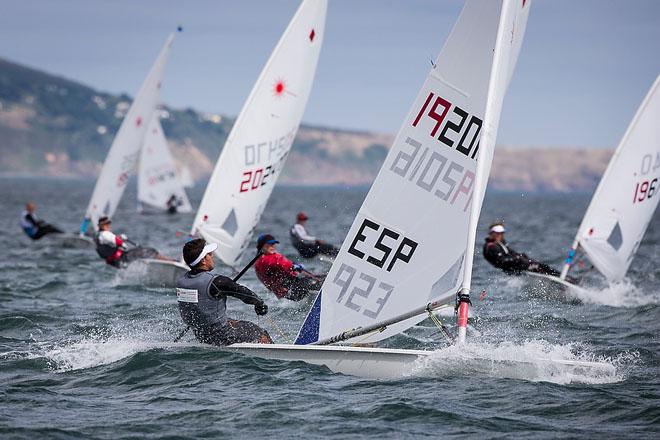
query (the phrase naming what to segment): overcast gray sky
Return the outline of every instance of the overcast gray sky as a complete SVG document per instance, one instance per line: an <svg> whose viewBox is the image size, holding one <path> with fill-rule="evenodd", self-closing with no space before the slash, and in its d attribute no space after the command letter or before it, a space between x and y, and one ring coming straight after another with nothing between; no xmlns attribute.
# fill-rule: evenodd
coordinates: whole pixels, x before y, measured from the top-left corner
<svg viewBox="0 0 660 440"><path fill-rule="evenodd" d="M262 67L298 5L299 0L194 0L123 0L105 1L83 0L0 0L0 56L86 83L103 91L135 93L169 32L181 23L185 30L177 37L167 71L162 100L171 106L235 115L240 109ZM498 141L509 145L615 147L660 69L660 1L648 0L534 0L518 67L505 100ZM430 59L435 58L458 15L464 2L457 0L330 0L325 38L314 89L303 121L310 124L393 133L397 131L428 71Z"/></svg>

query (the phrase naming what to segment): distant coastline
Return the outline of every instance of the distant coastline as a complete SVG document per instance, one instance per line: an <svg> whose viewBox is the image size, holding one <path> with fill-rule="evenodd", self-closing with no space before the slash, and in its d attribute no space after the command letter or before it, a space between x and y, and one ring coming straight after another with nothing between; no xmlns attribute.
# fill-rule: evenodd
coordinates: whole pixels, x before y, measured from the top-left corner
<svg viewBox="0 0 660 440"><path fill-rule="evenodd" d="M0 58L0 177L27 177L48 176L66 178L95 178L119 125L132 99L125 95L113 95L97 91L90 87ZM394 135L303 125L298 132L292 151L280 180L281 184L364 186L373 181L394 139ZM570 147L519 147L501 146L496 149L489 188L499 191L551 192L576 192L593 191L612 154L611 150ZM162 125L178 165L193 170L196 180L208 178L234 121L231 117L163 106L161 110Z"/></svg>

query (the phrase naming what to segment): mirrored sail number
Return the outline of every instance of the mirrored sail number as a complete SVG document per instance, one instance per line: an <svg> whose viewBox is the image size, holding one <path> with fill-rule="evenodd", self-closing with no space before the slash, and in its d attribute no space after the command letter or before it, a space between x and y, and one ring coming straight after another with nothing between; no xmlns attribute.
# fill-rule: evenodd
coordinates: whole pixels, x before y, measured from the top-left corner
<svg viewBox="0 0 660 440"><path fill-rule="evenodd" d="M444 155L428 147L422 148L422 143L408 136L390 165L389 170L409 181L414 181L417 186L427 192L431 193L440 199L453 205L459 200L463 201L463 212L468 208L471 197L475 176L474 172L466 168L462 165L449 159Z"/></svg>
<svg viewBox="0 0 660 440"><path fill-rule="evenodd" d="M170 181L175 180L177 176L175 170L171 169L166 169L168 170L163 171L158 174L150 175L148 178L148 185L153 186L162 182Z"/></svg>
<svg viewBox="0 0 660 440"><path fill-rule="evenodd" d="M364 260L378 269L390 272L395 268L410 262L418 246L417 242L391 229L384 227L369 219L364 219L353 239L349 248L348 253L359 259ZM394 286L380 280L375 276L359 270L347 263L342 263L337 273L333 279L333 283L340 288L336 301L348 308L376 320L391 296Z"/></svg>
<svg viewBox="0 0 660 440"><path fill-rule="evenodd" d="M121 188L127 184L130 176L135 170L135 167L137 163L139 152L138 152L123 156L121 161L120 168L121 173L117 177L116 184L117 188Z"/></svg>
<svg viewBox="0 0 660 440"><path fill-rule="evenodd" d="M655 159L652 154L647 154L643 156L640 169L640 174L645 175L652 171L654 172L660 168L660 152L655 152Z"/></svg>
<svg viewBox="0 0 660 440"><path fill-rule="evenodd" d="M651 179L646 179L636 183L633 200L633 204L640 203L651 198L656 194L658 185L658 178ZM652 172L655 173L657 169L660 169L660 152L656 152L654 158L652 154L647 154L643 156L640 169L640 174L644 176Z"/></svg>

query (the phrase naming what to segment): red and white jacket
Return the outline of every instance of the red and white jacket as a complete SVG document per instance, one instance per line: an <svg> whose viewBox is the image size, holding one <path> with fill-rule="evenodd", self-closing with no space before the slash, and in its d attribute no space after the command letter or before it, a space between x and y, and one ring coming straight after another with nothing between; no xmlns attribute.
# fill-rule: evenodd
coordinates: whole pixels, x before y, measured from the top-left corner
<svg viewBox="0 0 660 440"><path fill-rule="evenodd" d="M255 269L257 276L262 283L280 299L287 294L290 283L293 278L297 278L298 272L293 269L293 262L288 259L284 256L278 253L265 254L260 257L255 264Z"/></svg>

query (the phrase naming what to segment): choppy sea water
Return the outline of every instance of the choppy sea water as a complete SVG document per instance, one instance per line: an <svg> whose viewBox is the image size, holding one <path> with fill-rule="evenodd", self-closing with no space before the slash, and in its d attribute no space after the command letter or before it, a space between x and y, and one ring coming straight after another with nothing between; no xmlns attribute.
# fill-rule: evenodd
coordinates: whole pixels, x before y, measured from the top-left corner
<svg viewBox="0 0 660 440"><path fill-rule="evenodd" d="M607 437L656 438L660 432L660 307L660 215L655 216L624 284L604 287L592 272L584 276L591 289L582 299L567 298L558 293L549 294L535 282L521 278L510 279L490 268L479 255L476 259L471 323L482 335L471 334L467 348L448 347L429 320L388 342L390 347L438 349L412 376L394 380L370 380L330 373L324 368L305 364L254 359L202 346L189 337L177 345L171 342L181 329L173 289L149 288L107 266L90 251L62 249L45 240L32 244L18 227L18 216L26 199L36 201L40 216L73 232L78 226L93 186L91 181L0 178L0 238L4 246L0 264L0 438L290 438L417 438L445 436L543 438ZM505 219L511 246L559 266L591 195L537 195L488 193L482 216L482 232L492 219ZM259 232L270 232L282 238L284 253L295 256L286 236L294 214L304 209L310 216L309 230L340 244L367 189L278 187L274 193ZM189 230L193 215L137 215L134 190L129 190L115 219L115 229L177 257L184 240L176 232ZM258 320L278 342L293 339L310 303L281 303L263 289L251 270L242 281L268 300L271 318ZM537 359L596 360L612 366L607 373L578 372L545 365ZM251 308L235 301L229 306L234 317L257 321ZM318 261L306 264L319 273L330 266ZM196 206L203 191L202 184L190 192ZM453 323L450 310L442 318L448 325Z"/></svg>

